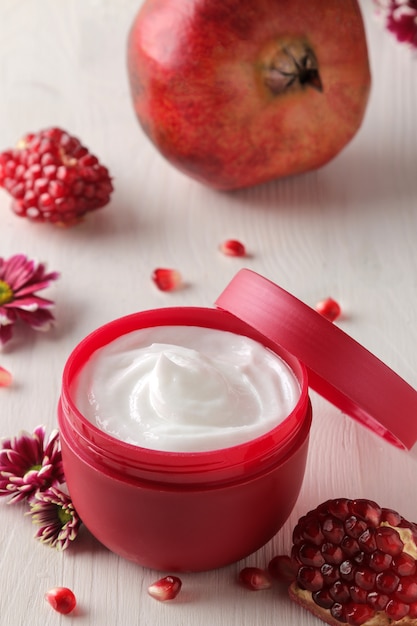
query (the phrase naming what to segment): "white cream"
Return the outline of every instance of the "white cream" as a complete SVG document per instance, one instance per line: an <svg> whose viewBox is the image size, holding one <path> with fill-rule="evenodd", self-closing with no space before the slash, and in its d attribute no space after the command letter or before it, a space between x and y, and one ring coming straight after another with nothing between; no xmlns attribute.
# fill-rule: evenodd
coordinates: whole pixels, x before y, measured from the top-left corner
<svg viewBox="0 0 417 626"><path fill-rule="evenodd" d="M270 350L247 337L224 331L188 326L165 326L138 330L121 337L94 353L78 376L76 392L76 404L83 414L100 428L118 439L143 447L165 451L192 452L220 449L243 443L266 433L288 416L298 401L300 390L297 379L287 364Z"/></svg>

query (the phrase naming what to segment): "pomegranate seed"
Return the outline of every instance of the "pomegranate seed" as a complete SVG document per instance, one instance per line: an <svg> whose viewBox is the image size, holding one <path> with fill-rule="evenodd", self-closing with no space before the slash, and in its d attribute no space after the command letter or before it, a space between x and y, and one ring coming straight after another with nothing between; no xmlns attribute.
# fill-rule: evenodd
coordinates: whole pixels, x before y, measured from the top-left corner
<svg viewBox="0 0 417 626"><path fill-rule="evenodd" d="M322 589L312 594L313 599L316 604L321 607L326 609L330 609L334 604L334 600L330 593L328 589Z"/></svg>
<svg viewBox="0 0 417 626"><path fill-rule="evenodd" d="M303 566L298 570L297 580L301 587L308 590L313 592L318 591L322 588L323 584L323 578L320 571L310 567Z"/></svg>
<svg viewBox="0 0 417 626"><path fill-rule="evenodd" d="M45 593L45 598L54 610L62 614L68 614L73 611L76 605L76 598L73 592L69 588L63 587L56 587L51 589Z"/></svg>
<svg viewBox="0 0 417 626"><path fill-rule="evenodd" d="M378 592L373 591L368 593L366 601L369 605L377 611L381 611L384 610L389 601L389 596L382 594Z"/></svg>
<svg viewBox="0 0 417 626"><path fill-rule="evenodd" d="M383 552L376 550L370 557L369 562L369 566L376 572L381 572L386 570L391 564L392 560L392 556Z"/></svg>
<svg viewBox="0 0 417 626"><path fill-rule="evenodd" d="M408 615L409 611L409 605L405 604L394 599L391 599L387 604L385 608L385 612L387 616L391 619L395 621L401 620L403 618Z"/></svg>
<svg viewBox="0 0 417 626"><path fill-rule="evenodd" d="M410 555L405 552L403 552L393 559L391 566L394 572L401 576L413 576L417 571L417 564L414 558Z"/></svg>
<svg viewBox="0 0 417 626"><path fill-rule="evenodd" d="M0 387L7 387L11 385L12 383L12 376L10 372L4 368L0 366Z"/></svg>
<svg viewBox="0 0 417 626"><path fill-rule="evenodd" d="M417 602L417 577L402 577L395 593L396 600L397 599L408 604L415 602Z"/></svg>
<svg viewBox="0 0 417 626"><path fill-rule="evenodd" d="M345 613L345 618L348 624L352 626L360 626L372 618L374 614L374 610L369 606L361 604L351 604L347 609Z"/></svg>
<svg viewBox="0 0 417 626"><path fill-rule="evenodd" d="M369 524L376 527L380 524L382 511L381 507L375 502L364 499L356 499L358 500L353 500L349 508L350 508L352 514L360 517L363 519Z"/></svg>
<svg viewBox="0 0 417 626"><path fill-rule="evenodd" d="M160 579L151 584L148 588L148 594L155 599L162 602L168 601L174 599L179 593L181 589L182 585L181 579L175 576L167 576Z"/></svg>
<svg viewBox="0 0 417 626"><path fill-rule="evenodd" d="M374 528L368 528L358 537L358 543L360 547L364 552L369 553L373 553L376 549L376 542L374 534Z"/></svg>
<svg viewBox="0 0 417 626"><path fill-rule="evenodd" d="M332 518L327 518L322 524L322 532L327 541L336 544L340 544L345 534L343 523L339 520Z"/></svg>
<svg viewBox="0 0 417 626"><path fill-rule="evenodd" d="M362 604L366 603L369 597L368 591L363 589L357 585L352 585L350 588L350 595L353 602ZM388 597L387 600L388 602Z"/></svg>
<svg viewBox="0 0 417 626"><path fill-rule="evenodd" d="M417 618L417 602L416 602L409 604L409 612L408 617L411 618Z"/></svg>
<svg viewBox="0 0 417 626"><path fill-rule="evenodd" d="M284 555L285 556L277 556L272 559L269 563L268 567L268 571L272 578L274 578L278 580L291 582L295 579L298 568L298 564L294 560L289 557Z"/></svg>
<svg viewBox="0 0 417 626"><path fill-rule="evenodd" d="M302 539L306 540L314 544L319 546L323 543L324 537L320 524L318 520L312 519L314 520L310 520L303 526L301 536L302 534Z"/></svg>
<svg viewBox="0 0 417 626"><path fill-rule="evenodd" d="M244 244L237 240L229 239L225 241L220 245L220 251L224 254L228 256L242 257L246 256L246 250Z"/></svg>
<svg viewBox="0 0 417 626"><path fill-rule="evenodd" d="M374 586L375 582L376 576L375 572L365 568L361 569L358 569L355 574L355 581L357 585L363 589L368 590L372 590Z"/></svg>
<svg viewBox="0 0 417 626"><path fill-rule="evenodd" d="M398 532L393 528L384 526L377 529L375 535L377 547L382 551L393 556L399 555L403 551L404 545Z"/></svg>
<svg viewBox="0 0 417 626"><path fill-rule="evenodd" d="M156 286L162 291L172 291L178 288L182 282L182 278L180 273L178 270L165 268L158 268L153 271L152 275L152 279Z"/></svg>
<svg viewBox="0 0 417 626"><path fill-rule="evenodd" d="M339 565L344 559L344 555L341 547L330 543L325 543L322 547L322 553L324 558L327 563Z"/></svg>
<svg viewBox="0 0 417 626"><path fill-rule="evenodd" d="M335 581L339 579L339 571L337 567L328 563L326 563L321 567L320 571L323 577L323 580L326 585L332 585Z"/></svg>
<svg viewBox="0 0 417 626"><path fill-rule="evenodd" d="M298 555L300 560L304 565L317 567L321 567L325 562L324 557L318 547L309 545L307 544L303 544L300 549Z"/></svg>
<svg viewBox="0 0 417 626"><path fill-rule="evenodd" d="M330 297L317 303L315 309L319 313L329 321L332 322L339 318L341 314L341 308L339 304L333 299Z"/></svg>
<svg viewBox="0 0 417 626"><path fill-rule="evenodd" d="M348 585L338 579L329 589L329 593L332 598L336 602L344 604L350 599L350 594Z"/></svg>
<svg viewBox="0 0 417 626"><path fill-rule="evenodd" d="M359 519L355 516L350 516L345 522L345 529L347 534L353 538L358 539L361 535L367 528L367 523L363 520Z"/></svg>
<svg viewBox="0 0 417 626"><path fill-rule="evenodd" d="M347 581L351 581L354 579L355 571L355 567L352 561L348 560L345 560L340 564L339 569L340 575L342 579Z"/></svg>
<svg viewBox="0 0 417 626"><path fill-rule="evenodd" d="M380 591L385 594L390 595L396 590L399 583L400 579L397 575L392 572L388 570L380 573L376 577L376 589Z"/></svg>
<svg viewBox="0 0 417 626"><path fill-rule="evenodd" d="M260 568L256 567L245 567L240 571L238 579L241 584L247 588L254 591L262 590L267 589L271 587L272 582L270 574L266 571Z"/></svg>

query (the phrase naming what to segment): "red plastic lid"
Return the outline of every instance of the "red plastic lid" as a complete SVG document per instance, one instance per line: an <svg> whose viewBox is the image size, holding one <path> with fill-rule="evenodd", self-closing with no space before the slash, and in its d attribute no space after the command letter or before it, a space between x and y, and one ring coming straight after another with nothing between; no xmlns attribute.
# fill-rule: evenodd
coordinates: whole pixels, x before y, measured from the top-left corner
<svg viewBox="0 0 417 626"><path fill-rule="evenodd" d="M309 376L309 384L316 391L339 408L397 447L410 449L417 440L417 392L406 382L376 357L323 316L272 282L252 271L243 268L232 280L216 301L216 306L239 318L295 356L306 366Z"/></svg>

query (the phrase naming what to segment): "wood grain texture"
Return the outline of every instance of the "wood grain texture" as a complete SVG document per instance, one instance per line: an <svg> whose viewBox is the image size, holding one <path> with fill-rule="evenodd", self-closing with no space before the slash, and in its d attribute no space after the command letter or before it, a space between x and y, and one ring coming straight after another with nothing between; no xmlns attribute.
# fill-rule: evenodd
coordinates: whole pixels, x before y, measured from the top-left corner
<svg viewBox="0 0 417 626"><path fill-rule="evenodd" d="M116 187L111 205L76 228L67 230L32 224L11 214L7 194L0 192L0 255L4 257L20 252L47 262L49 268L62 272L60 280L44 294L56 300L56 326L47 334L37 334L21 328L0 354L0 364L14 374L14 387L0 390L0 436L9 436L42 423L55 428L61 372L69 352L85 334L111 319L137 310L174 305L210 306L239 267L247 266L275 281L311 305L330 295L341 303L344 313L339 325L417 387L417 258L415 247L417 228L417 59L393 40L375 20L370 0L361 0L370 48L373 84L368 111L361 131L338 157L319 171L233 193L218 193L195 183L170 167L147 141L133 116L125 68L125 45L128 28L138 8L139 0L3 0L0 4L0 148L11 147L24 132L56 124L79 136L111 169ZM417 520L415 479L417 451L406 454L384 443L313 393L314 416L307 472L297 505L286 525L270 543L243 562L212 572L183 575L183 592L173 604L161 605L147 596L146 587L159 575L134 565L108 552L85 531L71 549L60 554L34 541L30 520L22 515L24 508L0 502L0 626L50 626L60 624L83 626L266 626L313 626L318 620L289 602L282 590L248 593L234 582L242 565L265 565L272 556L289 550L292 527L299 516L329 496L368 497ZM79 599L78 615L60 617L43 600L44 591L57 584L71 587ZM156 266L173 266L182 272L186 287L169 295L156 291L149 276ZM245 259L223 257L217 246L229 236L244 241L250 256Z"/></svg>

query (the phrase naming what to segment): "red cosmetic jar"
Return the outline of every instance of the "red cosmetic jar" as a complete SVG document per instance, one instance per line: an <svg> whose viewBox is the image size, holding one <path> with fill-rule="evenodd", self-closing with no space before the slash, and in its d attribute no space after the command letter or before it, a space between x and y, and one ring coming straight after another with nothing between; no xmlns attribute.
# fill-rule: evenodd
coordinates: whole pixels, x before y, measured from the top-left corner
<svg viewBox="0 0 417 626"><path fill-rule="evenodd" d="M255 330L228 313L214 309L185 307L143 311L111 322L86 337L71 354L65 367L58 417L66 482L76 510L91 533L113 552L150 568L171 571L195 571L211 569L232 563L252 553L271 539L287 519L297 499L304 475L311 418L306 371L299 361L266 339ZM162 325L185 325L206 327L248 336L273 350L289 365L299 382L301 391L297 405L289 416L270 432L246 443L217 451L191 453L157 451L143 448L120 441L100 430L80 413L74 401L77 374L96 350L124 334L143 328Z"/></svg>
<svg viewBox="0 0 417 626"><path fill-rule="evenodd" d="M91 533L111 551L149 568L166 571L202 571L230 564L252 553L273 537L287 519L297 499L304 476L312 414L308 391L309 385L346 413L364 424L394 445L410 449L417 440L417 393L401 378L336 326L272 282L249 270L241 270L216 301L217 309L185 307L169 308L139 312L113 321L91 333L74 349L65 366L58 415L64 470L69 491L78 514ZM95 351L123 335L140 329L168 325L187 325L227 331L250 337L277 353L291 368L300 385L300 396L294 410L277 426L264 435L240 445L207 452L169 452L147 449L121 441L100 430L77 410L75 399L78 375Z"/></svg>

